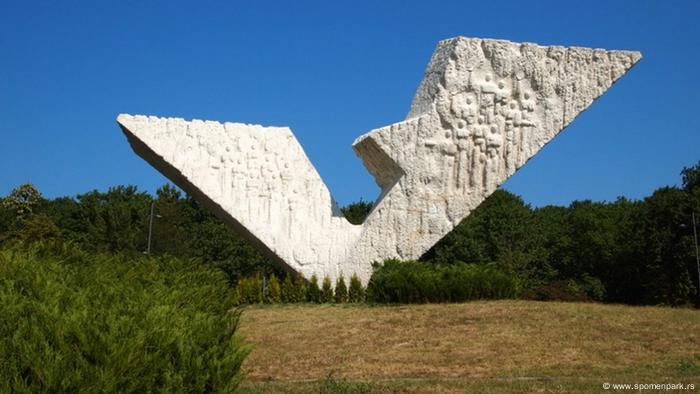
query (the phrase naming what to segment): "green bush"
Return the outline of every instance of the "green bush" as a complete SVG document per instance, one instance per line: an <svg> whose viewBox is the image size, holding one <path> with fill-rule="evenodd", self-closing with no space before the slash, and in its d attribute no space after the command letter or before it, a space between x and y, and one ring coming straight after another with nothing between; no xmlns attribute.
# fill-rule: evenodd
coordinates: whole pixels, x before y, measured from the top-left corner
<svg viewBox="0 0 700 394"><path fill-rule="evenodd" d="M321 302L321 291L318 284L318 277L314 274L309 282L306 287L306 302L319 303Z"/></svg>
<svg viewBox="0 0 700 394"><path fill-rule="evenodd" d="M367 297L368 301L383 303L459 302L477 299L489 299L514 298L516 290L516 282L513 278L491 266L458 263L447 266L427 264L414 261L404 262L393 259L385 260L383 265L376 267L367 288Z"/></svg>
<svg viewBox="0 0 700 394"><path fill-rule="evenodd" d="M335 303L348 303L348 290L343 276L342 275L336 280L335 295Z"/></svg>
<svg viewBox="0 0 700 394"><path fill-rule="evenodd" d="M326 276L323 281L321 291L321 302L324 303L332 303L334 300L334 294L330 278Z"/></svg>
<svg viewBox="0 0 700 394"><path fill-rule="evenodd" d="M365 295L365 290L361 283L358 276L355 274L353 274L350 280L350 284L348 292L348 298L349 302L354 303L360 303L364 301Z"/></svg>
<svg viewBox="0 0 700 394"><path fill-rule="evenodd" d="M229 392L235 389L242 379L240 367L247 353L235 335L239 313L231 312L232 296L225 274L192 261L184 261L172 258L116 255L86 255L67 246L50 249L39 247L28 249L13 248L0 251L0 392Z"/></svg>

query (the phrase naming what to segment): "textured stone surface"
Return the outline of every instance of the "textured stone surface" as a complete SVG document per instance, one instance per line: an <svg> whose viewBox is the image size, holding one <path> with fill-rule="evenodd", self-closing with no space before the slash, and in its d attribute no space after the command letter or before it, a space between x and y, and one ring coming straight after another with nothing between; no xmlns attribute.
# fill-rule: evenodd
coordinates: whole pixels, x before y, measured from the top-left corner
<svg viewBox="0 0 700 394"><path fill-rule="evenodd" d="M371 263L391 257L415 260L451 230L500 185L642 58L640 52L549 46L460 37L439 42L414 99L407 120L372 131L358 138L352 146L383 191L363 226L352 225L343 218L320 177L288 128L152 117L120 115L118 121L136 152L213 212L279 262L308 278L314 273L321 277L357 274L366 282L371 274Z"/></svg>

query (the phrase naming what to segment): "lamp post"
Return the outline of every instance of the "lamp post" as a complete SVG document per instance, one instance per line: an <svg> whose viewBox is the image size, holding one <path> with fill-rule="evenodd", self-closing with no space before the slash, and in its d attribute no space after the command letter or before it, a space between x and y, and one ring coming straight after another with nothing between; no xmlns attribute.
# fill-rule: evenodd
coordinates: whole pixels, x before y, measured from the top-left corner
<svg viewBox="0 0 700 394"><path fill-rule="evenodd" d="M695 216L694 211L692 213L692 217L695 248L696 264L698 276L698 296L700 299L700 256L698 248L698 243L697 228Z"/></svg>
<svg viewBox="0 0 700 394"><path fill-rule="evenodd" d="M151 204L150 212L149 225L148 236L147 249L145 253L145 254L149 255L151 251L152 233L153 226L154 212L154 208L155 202L154 200ZM155 217L159 218L162 216L160 215L155 215Z"/></svg>

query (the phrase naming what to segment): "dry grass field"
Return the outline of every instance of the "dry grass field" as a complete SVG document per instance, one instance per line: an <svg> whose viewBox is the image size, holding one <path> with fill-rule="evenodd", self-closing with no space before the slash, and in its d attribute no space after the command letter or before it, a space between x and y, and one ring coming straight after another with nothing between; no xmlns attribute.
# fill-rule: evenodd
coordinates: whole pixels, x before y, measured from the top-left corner
<svg viewBox="0 0 700 394"><path fill-rule="evenodd" d="M250 307L242 313L241 332L254 349L244 365L247 377L243 392L601 392L605 383L615 384L684 383L700 388L700 310L573 303L553 303L522 301L486 301L456 304L393 306L363 306L302 305Z"/></svg>

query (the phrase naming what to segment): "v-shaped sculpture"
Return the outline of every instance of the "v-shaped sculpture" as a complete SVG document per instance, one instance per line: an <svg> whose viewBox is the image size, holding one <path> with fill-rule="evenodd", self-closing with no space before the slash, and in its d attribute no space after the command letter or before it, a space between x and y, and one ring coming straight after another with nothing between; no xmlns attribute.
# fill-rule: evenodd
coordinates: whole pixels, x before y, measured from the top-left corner
<svg viewBox="0 0 700 394"><path fill-rule="evenodd" d="M314 274L332 279L357 274L366 284L372 272L372 264L388 258L417 259L458 224L491 193L642 58L639 52L553 46L544 47L529 43L459 37L439 42L405 121L371 131L357 139L352 146L382 190L367 220L361 225L352 225L344 218L329 191L289 128L146 116L119 115L118 122L135 152L237 231L285 267L308 278Z"/></svg>

